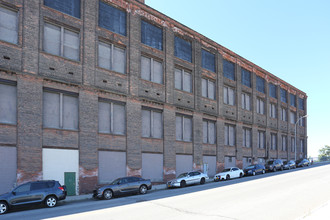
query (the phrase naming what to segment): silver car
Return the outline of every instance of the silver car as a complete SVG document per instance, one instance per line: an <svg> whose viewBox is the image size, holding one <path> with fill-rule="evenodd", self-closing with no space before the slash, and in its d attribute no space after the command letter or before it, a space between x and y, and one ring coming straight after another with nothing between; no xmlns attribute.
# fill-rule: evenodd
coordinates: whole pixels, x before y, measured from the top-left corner
<svg viewBox="0 0 330 220"><path fill-rule="evenodd" d="M209 177L205 174L198 171L190 171L192 172L188 172L180 174L176 179L171 180L167 182L167 186L168 188L179 187L184 187L187 185L200 184L204 184Z"/></svg>
<svg viewBox="0 0 330 220"><path fill-rule="evenodd" d="M125 194L130 194L137 193L144 194L148 192L146 191L152 189L152 185L149 179L147 180L142 178L136 177L126 177L122 178L118 178L108 185L106 185L97 189L93 191L93 196L94 198L110 200L113 196L117 196Z"/></svg>

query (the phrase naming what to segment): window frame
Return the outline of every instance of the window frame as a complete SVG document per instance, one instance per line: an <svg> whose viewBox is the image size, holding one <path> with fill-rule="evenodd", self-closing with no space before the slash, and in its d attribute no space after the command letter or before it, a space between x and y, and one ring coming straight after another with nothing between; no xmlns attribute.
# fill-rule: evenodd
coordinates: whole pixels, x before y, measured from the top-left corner
<svg viewBox="0 0 330 220"><path fill-rule="evenodd" d="M14 96L15 96L13 100L10 100L16 102L12 104L15 104L15 112L13 112L13 116L12 114L14 120L10 122L6 121L0 121L0 124L6 124L13 125L17 125L17 112L18 108L17 95L17 82L9 80L1 79L0 77L0 85L15 87L13 88L15 92ZM0 107L1 105L3 103L0 103Z"/></svg>
<svg viewBox="0 0 330 220"><path fill-rule="evenodd" d="M201 66L202 68L215 73L217 68L216 67L216 54L212 53L209 51L203 48L201 50ZM213 57L213 64L212 62L213 66L211 67L209 67L205 61L203 60L207 58L207 55L212 55Z"/></svg>
<svg viewBox="0 0 330 220"><path fill-rule="evenodd" d="M144 138L161 139L163 139L164 135L164 118L163 111L162 111L158 109L154 109L146 107L142 107L141 115L142 113L143 115L143 111L149 111L150 113L150 132L149 136L143 136L143 129L142 132L141 137ZM161 114L161 137L155 137L154 132L154 113L156 112ZM143 120L143 117L140 119Z"/></svg>
<svg viewBox="0 0 330 220"><path fill-rule="evenodd" d="M263 115L265 115L265 100L261 98L257 98L257 104L256 109L257 107L257 113ZM262 109L261 107L261 102L263 107Z"/></svg>
<svg viewBox="0 0 330 220"><path fill-rule="evenodd" d="M251 111L251 95L247 93L241 93L241 99L242 109L249 111ZM247 99L249 100L247 104Z"/></svg>
<svg viewBox="0 0 330 220"><path fill-rule="evenodd" d="M81 7L82 3L81 5L81 0L78 0L79 4L79 7L78 14L79 12L78 16L74 15L74 13L72 14L70 14L61 10L60 10L57 8L55 8L51 6L45 4L45 0L43 0L43 5L47 7L51 8L65 14L78 19L81 19ZM64 0L66 1L68 0Z"/></svg>
<svg viewBox="0 0 330 220"><path fill-rule="evenodd" d="M248 70L244 68L241 68L241 84L247 87L252 88L252 75L251 71Z"/></svg>
<svg viewBox="0 0 330 220"><path fill-rule="evenodd" d="M16 34L15 38L12 38L16 40L13 42L3 39L0 39L0 41L6 42L11 44L18 45L19 43L19 15L20 17L19 10L17 9L13 9L15 8L8 7L4 5L0 4L0 8L1 8L8 11L15 13L15 19L16 19L15 23L16 27L14 28L16 28L15 33Z"/></svg>
<svg viewBox="0 0 330 220"><path fill-rule="evenodd" d="M207 119L203 119L203 144L216 144L217 142L217 136L216 134L217 130L216 125L216 121L211 120ZM214 141L213 143L211 142L212 136L211 138L210 128L209 124L213 124L214 126L214 138L213 136ZM206 123L207 127L207 132L206 136L207 138L207 142L204 142L204 123Z"/></svg>
<svg viewBox="0 0 330 220"><path fill-rule="evenodd" d="M202 97L207 98L212 100L216 100L216 81L214 81L210 79L206 78L202 78ZM210 84L213 83L214 93L213 91L214 95L213 93L214 98L211 98L210 95L209 91L210 87ZM205 97L203 94L203 80L206 80L206 93L207 93Z"/></svg>
<svg viewBox="0 0 330 220"><path fill-rule="evenodd" d="M175 57L188 62L192 63L193 57L192 42L185 39L179 36L175 35L174 38L174 55ZM186 42L188 46L189 43L190 45L190 54L188 59L184 59L186 58L184 57L188 55L185 53L184 52L185 56L181 56L177 53L177 49L178 51L180 47L181 48L177 43L180 44L180 42Z"/></svg>
<svg viewBox="0 0 330 220"><path fill-rule="evenodd" d="M236 70L236 66L235 63L232 62L228 60L224 59L223 60L223 76L228 79L235 81L236 81L236 77L235 74ZM229 68L225 68L225 63L229 65L233 65L233 73L230 73L224 70L226 69L226 70Z"/></svg>
<svg viewBox="0 0 330 220"><path fill-rule="evenodd" d="M268 87L269 85L269 97L271 97L275 99L277 99L277 85L273 84L274 83L269 83Z"/></svg>
<svg viewBox="0 0 330 220"><path fill-rule="evenodd" d="M287 92L288 94L287 90L286 90L282 88L280 88L280 98L281 102L286 103L287 103Z"/></svg>
<svg viewBox="0 0 330 220"><path fill-rule="evenodd" d="M281 120L287 122L288 117L287 116L287 109L283 107L281 107Z"/></svg>
<svg viewBox="0 0 330 220"><path fill-rule="evenodd" d="M176 81L176 75L177 71L176 71L177 69L179 73L180 71L180 76L181 80L180 87L182 88L178 88L176 87L176 83L175 81L174 84L175 89L177 89L185 92L192 93L193 93L193 76L191 71L188 71L183 68L175 67L174 70L174 80ZM184 78L185 74L189 74L190 76L190 91L188 91L184 89L185 87L185 82Z"/></svg>
<svg viewBox="0 0 330 220"><path fill-rule="evenodd" d="M181 126L182 130L181 129L182 134L182 138L181 139L177 139L177 132L176 135L176 141L191 142L193 141L193 121L192 116L189 116L181 114L176 114L176 118L179 117L181 118L182 122ZM191 121L191 126L190 135L191 139L189 140L185 139L185 119L190 119ZM176 125L176 132L178 128L177 127Z"/></svg>
<svg viewBox="0 0 330 220"><path fill-rule="evenodd" d="M225 124L225 130L224 128L225 138L225 145L228 146L236 146L236 126L234 125L229 124ZM233 130L233 140L230 140L230 128L234 129Z"/></svg>
<svg viewBox="0 0 330 220"><path fill-rule="evenodd" d="M290 93L290 106L297 107L296 104L296 98L297 100L296 95Z"/></svg>
<svg viewBox="0 0 330 220"><path fill-rule="evenodd" d="M141 79L151 82L156 83L162 85L164 85L164 68L163 61L158 59L153 59L155 58L151 57L145 55L141 55L141 62L140 75ZM142 77L142 60L143 58L151 60L150 61L150 80L146 79ZM155 76L155 73L154 62L157 62L161 64L161 71L162 69L161 76L161 83L157 82L154 80Z"/></svg>
<svg viewBox="0 0 330 220"><path fill-rule="evenodd" d="M244 126L243 131L243 146L247 148L251 148L252 146L252 129L250 128L245 128ZM249 139L248 137L249 135Z"/></svg>
<svg viewBox="0 0 330 220"><path fill-rule="evenodd" d="M224 92L223 96L224 98L223 103L224 101L224 104L232 106L235 106L236 104L236 90L232 87L228 86L224 86L223 88ZM230 101L230 97L229 93L230 89L233 93L232 92L233 96L233 102L231 105ZM227 96L224 94L227 93ZM224 91L227 90L227 92Z"/></svg>
<svg viewBox="0 0 330 220"><path fill-rule="evenodd" d="M282 147L282 151L287 151L287 136L286 135L282 135L281 137Z"/></svg>
<svg viewBox="0 0 330 220"><path fill-rule="evenodd" d="M275 119L277 118L277 104L273 103L270 102L269 105L269 117Z"/></svg>
<svg viewBox="0 0 330 220"><path fill-rule="evenodd" d="M258 148L261 149L265 149L266 143L265 145L266 141L266 132L264 131L260 131L259 129L258 134ZM263 140L262 142L260 137L263 136L263 137L262 141Z"/></svg>
<svg viewBox="0 0 330 220"><path fill-rule="evenodd" d="M265 94L266 94L266 89L265 85L266 83L265 79L259 76L256 76L256 89L257 91L262 93ZM262 81L263 83L262 88L260 84Z"/></svg>
<svg viewBox="0 0 330 220"><path fill-rule="evenodd" d="M127 52L126 47L118 45L104 41L100 40L98 41L98 45L97 52L98 50L97 59L97 63L98 67L104 69L109 70L114 72L123 74L127 74ZM113 65L114 67L114 54L115 48L117 48L123 50L124 50L124 59L125 57L124 64L124 72L119 72L114 70ZM100 44L102 44L108 46L109 46L110 50L110 67L109 69L100 65Z"/></svg>
<svg viewBox="0 0 330 220"><path fill-rule="evenodd" d="M140 41L142 44L156 49L162 51L164 50L164 32L163 28L159 26L142 19L141 20L141 41ZM155 42L159 44L160 42L160 45L156 45L156 46L148 44L147 43L145 37L146 39L145 35L148 33L144 33L143 28L144 24L151 25L149 26L155 28L155 30L157 29L161 30L161 41L159 42ZM143 39L145 39L145 42L143 42Z"/></svg>
<svg viewBox="0 0 330 220"><path fill-rule="evenodd" d="M277 150L278 149L278 145L277 147L278 144L277 141L278 143L277 138L277 134L275 133L271 133L271 142L270 140L271 144L271 150Z"/></svg>

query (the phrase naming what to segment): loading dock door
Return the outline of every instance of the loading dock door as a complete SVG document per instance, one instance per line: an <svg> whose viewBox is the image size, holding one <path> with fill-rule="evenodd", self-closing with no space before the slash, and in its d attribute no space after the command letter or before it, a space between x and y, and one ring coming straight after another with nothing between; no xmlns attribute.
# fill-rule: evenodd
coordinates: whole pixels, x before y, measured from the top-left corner
<svg viewBox="0 0 330 220"><path fill-rule="evenodd" d="M182 173L192 171L193 167L193 156L191 155L176 155L176 177Z"/></svg>
<svg viewBox="0 0 330 220"><path fill-rule="evenodd" d="M7 192L11 190L16 182L17 159L17 154L16 147L1 147L0 145L0 194L6 193Z"/></svg>

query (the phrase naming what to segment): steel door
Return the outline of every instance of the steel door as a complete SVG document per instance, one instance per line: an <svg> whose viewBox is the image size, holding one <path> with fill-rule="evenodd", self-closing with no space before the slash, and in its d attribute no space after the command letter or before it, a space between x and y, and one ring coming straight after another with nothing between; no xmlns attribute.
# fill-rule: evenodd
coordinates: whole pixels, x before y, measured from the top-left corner
<svg viewBox="0 0 330 220"><path fill-rule="evenodd" d="M64 175L64 181L67 188L67 195L70 196L76 195L76 173L74 172L65 172Z"/></svg>

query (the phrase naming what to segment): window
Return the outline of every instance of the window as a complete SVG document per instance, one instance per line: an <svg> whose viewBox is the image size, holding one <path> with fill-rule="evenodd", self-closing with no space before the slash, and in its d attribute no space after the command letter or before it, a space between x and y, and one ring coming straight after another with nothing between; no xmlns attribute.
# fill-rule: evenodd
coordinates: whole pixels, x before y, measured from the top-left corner
<svg viewBox="0 0 330 220"><path fill-rule="evenodd" d="M296 107L296 95L290 94L290 104L291 106Z"/></svg>
<svg viewBox="0 0 330 220"><path fill-rule="evenodd" d="M163 68L162 63L151 58L143 57L142 55L141 60L141 78L146 80L161 84L163 84Z"/></svg>
<svg viewBox="0 0 330 220"><path fill-rule="evenodd" d="M98 25L101 27L116 33L126 36L126 12L125 12L114 7L101 1L99 1L99 16Z"/></svg>
<svg viewBox="0 0 330 220"><path fill-rule="evenodd" d="M143 109L142 112L142 137L158 138L162 138L163 136L163 125L162 112L155 110L151 110Z"/></svg>
<svg viewBox="0 0 330 220"><path fill-rule="evenodd" d="M243 93L242 94L242 108L249 111L251 110L250 98L251 99L250 95Z"/></svg>
<svg viewBox="0 0 330 220"><path fill-rule="evenodd" d="M298 107L300 110L304 110L304 99L300 98L298 98Z"/></svg>
<svg viewBox="0 0 330 220"><path fill-rule="evenodd" d="M291 124L295 124L296 122L296 113L291 111L290 112L290 122Z"/></svg>
<svg viewBox="0 0 330 220"><path fill-rule="evenodd" d="M31 187L31 183L27 183L25 184L24 184L16 188L15 191L17 193L22 193L30 191Z"/></svg>
<svg viewBox="0 0 330 220"><path fill-rule="evenodd" d="M246 86L251 88L251 72L243 68L241 70L242 84Z"/></svg>
<svg viewBox="0 0 330 220"><path fill-rule="evenodd" d="M282 136L282 151L287 151L287 136L283 135Z"/></svg>
<svg viewBox="0 0 330 220"><path fill-rule="evenodd" d="M265 104L264 100L257 98L257 113L260 114L265 114Z"/></svg>
<svg viewBox="0 0 330 220"><path fill-rule="evenodd" d="M181 90L192 93L192 77L191 72L185 71L187 70L175 68L175 88Z"/></svg>
<svg viewBox="0 0 330 220"><path fill-rule="evenodd" d="M247 128L243 128L243 146L249 148L251 147L252 140L251 133L252 135L251 129Z"/></svg>
<svg viewBox="0 0 330 220"><path fill-rule="evenodd" d="M185 40L177 36L175 36L175 42L174 55L179 58L185 60L189 62L192 62L192 46L191 42Z"/></svg>
<svg viewBox="0 0 330 220"><path fill-rule="evenodd" d="M277 86L271 83L269 83L269 96L273 98L276 98L277 100Z"/></svg>
<svg viewBox="0 0 330 220"><path fill-rule="evenodd" d="M208 144L215 144L216 142L216 126L214 121L204 120L203 121L203 143Z"/></svg>
<svg viewBox="0 0 330 220"><path fill-rule="evenodd" d="M46 128L54 128L63 129L78 130L78 95L74 93L68 92L63 92L51 89L45 89L43 96L43 126Z"/></svg>
<svg viewBox="0 0 330 220"><path fill-rule="evenodd" d="M302 115L298 116L300 117L300 120L299 119L298 125L302 127L305 127L305 119L307 118L301 118L302 117L304 116Z"/></svg>
<svg viewBox="0 0 330 220"><path fill-rule="evenodd" d="M285 103L287 103L287 91L281 88L280 91L281 101Z"/></svg>
<svg viewBox="0 0 330 220"><path fill-rule="evenodd" d="M99 42L98 49L98 65L103 68L115 71L116 72L122 73L126 73L126 56L125 49L115 46L111 44L107 44L102 42Z"/></svg>
<svg viewBox="0 0 330 220"><path fill-rule="evenodd" d="M227 87L225 85L224 90L224 103L230 105L235 105L235 92L233 88Z"/></svg>
<svg viewBox="0 0 330 220"><path fill-rule="evenodd" d="M157 49L159 50L163 50L163 31L162 29L147 22L142 20L141 23L141 42L144 44Z"/></svg>
<svg viewBox="0 0 330 220"><path fill-rule="evenodd" d="M258 76L256 78L256 83L257 81L256 87L257 91L262 92L260 93L265 93L265 79L262 78Z"/></svg>
<svg viewBox="0 0 330 220"><path fill-rule="evenodd" d="M258 148L263 149L265 148L265 132L263 131L258 131Z"/></svg>
<svg viewBox="0 0 330 220"><path fill-rule="evenodd" d="M206 79L202 78L202 95L203 97L207 97L207 98L215 100L215 82L208 79Z"/></svg>
<svg viewBox="0 0 330 220"><path fill-rule="evenodd" d="M44 5L55 9L64 13L68 14L77 18L80 18L80 0L44 0Z"/></svg>
<svg viewBox="0 0 330 220"><path fill-rule="evenodd" d="M229 78L227 79L235 80L235 64L229 61L225 60L223 60L223 71L224 77Z"/></svg>
<svg viewBox="0 0 330 220"><path fill-rule="evenodd" d="M98 104L99 110L98 116L99 118L99 131L100 133L104 133L119 134L124 135L126 131L126 114L125 105L120 103L121 104L117 103L110 102L106 100L100 100Z"/></svg>
<svg viewBox="0 0 330 220"><path fill-rule="evenodd" d="M80 45L79 34L75 32L69 30L62 27L56 26L51 24L45 23L44 30L44 36L43 47L45 52L56 55L65 57L74 60L79 60L79 49Z"/></svg>
<svg viewBox="0 0 330 220"><path fill-rule="evenodd" d="M14 11L1 7L0 8L0 40L2 40L10 43L17 44L18 42L18 13Z"/></svg>
<svg viewBox="0 0 330 220"><path fill-rule="evenodd" d="M213 72L215 72L215 55L203 49L202 50L202 67Z"/></svg>
<svg viewBox="0 0 330 220"><path fill-rule="evenodd" d="M177 115L176 118L176 140L183 141L191 142L192 140L192 118L188 116Z"/></svg>
<svg viewBox="0 0 330 220"><path fill-rule="evenodd" d="M283 108L281 108L281 120L283 121L287 121L287 109Z"/></svg>
<svg viewBox="0 0 330 220"><path fill-rule="evenodd" d="M235 140L236 138L235 126L226 124L225 127L225 145L231 146L235 146L236 142Z"/></svg>
<svg viewBox="0 0 330 220"><path fill-rule="evenodd" d="M293 136L291 139L291 152L295 152L295 139Z"/></svg>
<svg viewBox="0 0 330 220"><path fill-rule="evenodd" d="M304 152L304 144L305 146L304 142L305 143L304 140L305 139L300 139L300 152Z"/></svg>
<svg viewBox="0 0 330 220"><path fill-rule="evenodd" d="M271 149L273 150L277 150L277 134L272 133L271 136Z"/></svg>
<svg viewBox="0 0 330 220"><path fill-rule="evenodd" d="M11 81L0 81L0 123L11 124L16 124L17 122L17 94L16 83Z"/></svg>
<svg viewBox="0 0 330 220"><path fill-rule="evenodd" d="M270 103L269 107L270 105L269 112L269 116L272 118L277 118L276 104L272 103Z"/></svg>

